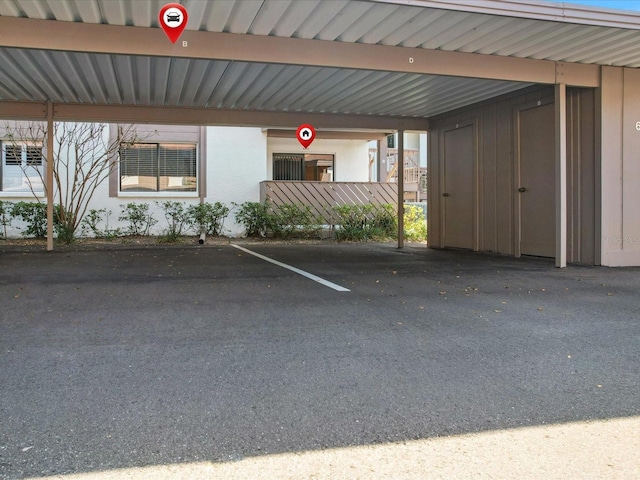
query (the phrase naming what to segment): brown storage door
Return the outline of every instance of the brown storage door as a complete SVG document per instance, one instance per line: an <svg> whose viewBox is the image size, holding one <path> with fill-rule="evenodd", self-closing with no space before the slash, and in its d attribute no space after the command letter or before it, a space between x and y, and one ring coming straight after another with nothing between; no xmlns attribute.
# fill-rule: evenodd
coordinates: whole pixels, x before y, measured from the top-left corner
<svg viewBox="0 0 640 480"><path fill-rule="evenodd" d="M475 211L476 207L474 181L474 158L473 125L444 132L444 192L443 196L444 210L444 227L443 246L470 249L474 249Z"/></svg>
<svg viewBox="0 0 640 480"><path fill-rule="evenodd" d="M553 103L538 107L520 111L518 135L519 139L520 195L520 254L525 255L555 257L555 129L555 111Z"/></svg>

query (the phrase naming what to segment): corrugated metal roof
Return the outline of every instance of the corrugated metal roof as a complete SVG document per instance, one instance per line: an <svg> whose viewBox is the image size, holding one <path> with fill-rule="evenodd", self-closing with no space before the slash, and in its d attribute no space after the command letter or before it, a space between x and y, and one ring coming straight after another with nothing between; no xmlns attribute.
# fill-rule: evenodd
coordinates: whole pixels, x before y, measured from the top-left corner
<svg viewBox="0 0 640 480"><path fill-rule="evenodd" d="M134 105L172 106L325 113L341 113L425 117L524 87L522 83L348 69L306 67L272 64L98 54L89 54L8 48L0 50L0 100L45 101L49 99L57 103L121 104Z"/></svg>
<svg viewBox="0 0 640 480"><path fill-rule="evenodd" d="M275 111L370 114L409 117L427 117L524 87L524 83L391 72L227 61L47 51L0 47L0 100L45 101L99 104L185 106ZM623 21L619 14L609 14L606 20L588 22L594 12L559 16L559 7L534 8L537 4L528 1L521 16L516 12L518 1L480 0L466 6L447 0L182 0L190 15L187 29L208 31L406 47L580 63L640 67L640 15ZM0 0L0 15L83 23L157 27L157 15L166 0ZM621 28L625 22L635 28Z"/></svg>
<svg viewBox="0 0 640 480"><path fill-rule="evenodd" d="M594 25L572 23L561 16L547 15L557 21L530 18L532 2L523 3L522 18L517 16L518 2L502 2L506 7L497 11L503 14L489 14L463 10L478 10L481 2L448 2L444 1L418 2L355 0L183 0L190 16L187 29L257 35L264 35L399 46L580 63L640 67L640 15L627 12L628 25L636 25L635 29L597 25L599 9L591 15ZM148 27L158 27L157 13L165 2L156 0L5 0L0 5L0 15L67 21ZM452 3L458 4L459 10L427 7L421 5L441 5L453 9ZM512 9L511 16L503 15L508 6ZM554 6L560 13L567 7Z"/></svg>

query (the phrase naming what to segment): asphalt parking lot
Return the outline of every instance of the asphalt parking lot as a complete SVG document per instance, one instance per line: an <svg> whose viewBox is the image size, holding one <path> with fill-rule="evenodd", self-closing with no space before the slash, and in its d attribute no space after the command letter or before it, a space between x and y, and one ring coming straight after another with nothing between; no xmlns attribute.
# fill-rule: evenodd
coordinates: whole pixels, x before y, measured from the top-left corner
<svg viewBox="0 0 640 480"><path fill-rule="evenodd" d="M246 458L426 439L533 426L640 416L640 268L615 269L577 266L556 270L552 261L430 250L416 245L399 251L391 244L345 244L291 245L246 244L247 251L227 245L97 249L92 251L0 252L0 479L28 478L196 462L236 462ZM284 266L291 266L325 280L321 283ZM276 265L249 252L283 263Z"/></svg>

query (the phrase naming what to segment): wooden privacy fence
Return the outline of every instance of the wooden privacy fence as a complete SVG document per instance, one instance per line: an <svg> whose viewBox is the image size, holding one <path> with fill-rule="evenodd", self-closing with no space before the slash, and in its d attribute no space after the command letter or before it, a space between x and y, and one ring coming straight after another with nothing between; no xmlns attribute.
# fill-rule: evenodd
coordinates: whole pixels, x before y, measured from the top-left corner
<svg viewBox="0 0 640 480"><path fill-rule="evenodd" d="M276 207L285 204L298 204L310 206L312 212L324 220L326 225L335 225L337 217L333 207L345 205L370 205L378 206L388 204L393 205L395 211L397 207L398 196L396 183L356 182L326 182L304 181L262 181L260 185L260 195L261 201L269 200Z"/></svg>

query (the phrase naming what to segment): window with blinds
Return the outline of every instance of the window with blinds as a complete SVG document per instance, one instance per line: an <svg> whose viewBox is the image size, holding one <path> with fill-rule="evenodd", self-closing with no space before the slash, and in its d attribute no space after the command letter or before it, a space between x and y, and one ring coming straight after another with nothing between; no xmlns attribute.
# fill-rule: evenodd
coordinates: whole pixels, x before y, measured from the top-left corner
<svg viewBox="0 0 640 480"><path fill-rule="evenodd" d="M25 166L36 167L42 166L43 162L42 156L43 154L43 148L38 146L25 146Z"/></svg>
<svg viewBox="0 0 640 480"><path fill-rule="evenodd" d="M18 145L5 145L4 150L4 165L9 166L22 166L22 146Z"/></svg>
<svg viewBox="0 0 640 480"><path fill-rule="evenodd" d="M44 191L42 179L44 175L43 164L43 147L32 142L28 143L11 143L1 142L2 156L2 161L0 165L0 191L9 192L31 192L39 193Z"/></svg>
<svg viewBox="0 0 640 480"><path fill-rule="evenodd" d="M120 190L127 192L197 192L197 161L195 144L145 143L131 144L120 147Z"/></svg>

